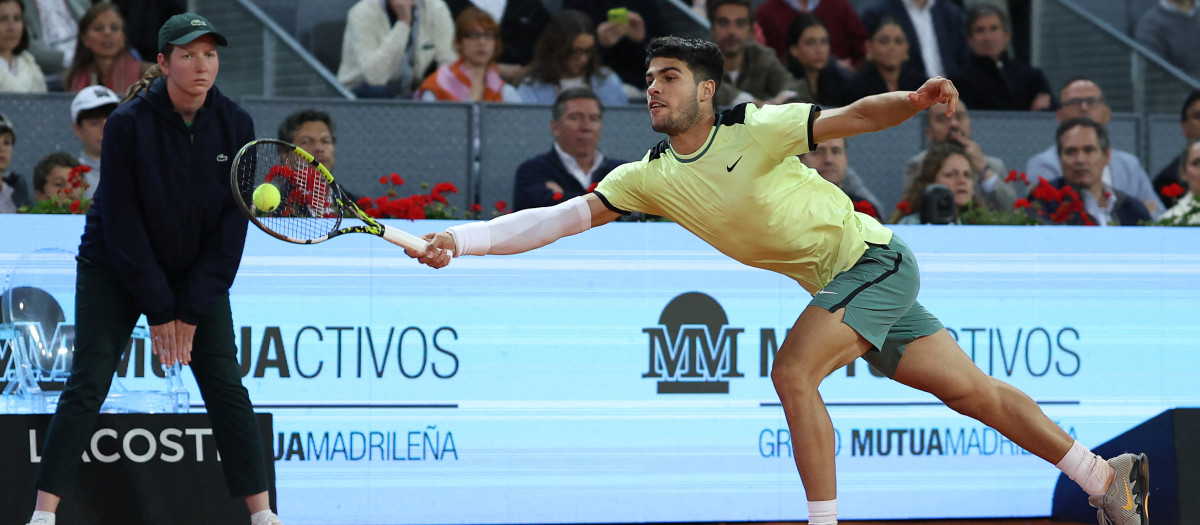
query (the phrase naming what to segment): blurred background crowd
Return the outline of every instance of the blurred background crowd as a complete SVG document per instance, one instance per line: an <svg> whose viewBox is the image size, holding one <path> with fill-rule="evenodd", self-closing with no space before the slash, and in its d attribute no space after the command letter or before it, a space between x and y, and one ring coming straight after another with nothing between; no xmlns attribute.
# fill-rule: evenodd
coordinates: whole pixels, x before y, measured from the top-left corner
<svg viewBox="0 0 1200 525"><path fill-rule="evenodd" d="M1194 0L1129 0L1102 2L1007 0L437 0L0 0L0 212L82 213L101 178L100 152L104 123L126 91L156 59L156 30L167 17L189 9L205 14L224 34L245 38L222 55L222 92L237 97L258 97L294 110L269 122L255 115L258 134L290 139L336 169L337 129L360 126L337 115L346 104L467 104L476 109L494 103L536 112L542 122L509 129L533 137L539 152L498 168L487 163L487 143L505 138L486 122L489 110L471 110L464 210L511 202L512 209L546 205L586 192L615 166L653 147L653 137L637 150L601 148L604 123L618 119L642 121L621 106L645 107L643 48L649 39L668 34L708 37L722 49L726 68L716 100L719 110L741 104L815 103L825 108L843 106L875 93L915 89L928 77L952 78L963 97L951 118L938 106L918 118L916 144L901 151L903 160L877 155L879 148L840 140L824 143L801 159L847 193L857 209L887 222L916 223L1142 225L1200 223L1191 191L1200 191L1200 14ZM389 124L435 136L443 131L438 122L416 119ZM1029 122L1020 155L1001 138L1018 130ZM62 108L30 119L31 111L3 111L20 105ZM377 197L390 188L358 184L356 197ZM400 151L419 146L396 139L387 146ZM375 172L352 175L364 179L379 178ZM64 129L78 140L63 143Z"/></svg>

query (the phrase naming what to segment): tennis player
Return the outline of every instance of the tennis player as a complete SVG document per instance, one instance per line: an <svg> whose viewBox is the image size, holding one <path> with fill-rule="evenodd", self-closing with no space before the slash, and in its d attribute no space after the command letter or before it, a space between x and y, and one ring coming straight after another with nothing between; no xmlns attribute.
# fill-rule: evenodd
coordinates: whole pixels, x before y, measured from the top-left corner
<svg viewBox="0 0 1200 525"><path fill-rule="evenodd" d="M919 285L918 267L911 251L900 238L871 218L855 211L849 198L796 158L821 142L880 130L899 124L937 102L953 109L959 93L948 79L932 78L914 92L893 92L867 97L842 108L825 111L806 103L758 107L746 103L716 115L712 101L723 72L723 58L717 45L700 39L662 37L648 44L647 99L654 130L669 135L641 160L617 167L592 193L546 208L528 209L485 222L469 223L424 236L432 242L426 253L405 252L436 269L449 264L452 256L519 253L534 249L636 211L668 217L735 260L794 278L813 296L778 351L771 376L795 442L795 460L807 495L810 524L824 525L837 523L834 427L817 388L825 377L860 356L900 383L934 394L948 406L993 428L1024 449L1056 465L1088 493L1102 523L1145 525L1147 520L1148 462L1145 455L1125 454L1105 462L1054 424L1028 395L978 370L938 320L916 301Z"/></svg>
<svg viewBox="0 0 1200 525"><path fill-rule="evenodd" d="M218 46L227 42L201 15L185 13L170 17L159 30L157 61L107 120L102 151L102 178L87 219L78 254L76 306L76 346L71 374L48 429L37 483L38 493L30 525L54 525L59 501L69 488L122 354L139 316L147 315L154 351L163 365L189 364L204 399L230 493L245 500L253 525L282 525L269 507L266 456L247 390L243 387L236 354L229 294L244 247L247 222L229 196L230 159L255 136L251 116L213 86L219 69Z"/></svg>

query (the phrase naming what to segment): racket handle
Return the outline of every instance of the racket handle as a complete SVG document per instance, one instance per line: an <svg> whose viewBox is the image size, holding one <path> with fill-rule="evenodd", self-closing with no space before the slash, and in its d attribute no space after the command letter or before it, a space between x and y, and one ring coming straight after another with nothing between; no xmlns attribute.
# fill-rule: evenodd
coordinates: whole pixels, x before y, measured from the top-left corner
<svg viewBox="0 0 1200 525"><path fill-rule="evenodd" d="M382 237L396 245L421 252L425 252L428 247L428 242L421 238L417 237L397 228L394 228L382 223L383 229Z"/></svg>

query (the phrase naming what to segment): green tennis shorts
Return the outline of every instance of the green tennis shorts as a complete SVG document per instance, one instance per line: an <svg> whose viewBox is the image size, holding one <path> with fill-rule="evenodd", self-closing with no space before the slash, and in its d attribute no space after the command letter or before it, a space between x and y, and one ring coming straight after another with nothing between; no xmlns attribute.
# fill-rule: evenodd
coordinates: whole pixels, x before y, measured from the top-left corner
<svg viewBox="0 0 1200 525"><path fill-rule="evenodd" d="M889 377L893 377L907 344L918 338L932 334L944 328L939 320L916 301L920 285L918 265L908 246L894 234L888 246L870 244L864 254L854 266L836 276L833 281L815 295L811 303L833 313L845 308L844 322L872 344L873 349L863 356L866 361Z"/></svg>

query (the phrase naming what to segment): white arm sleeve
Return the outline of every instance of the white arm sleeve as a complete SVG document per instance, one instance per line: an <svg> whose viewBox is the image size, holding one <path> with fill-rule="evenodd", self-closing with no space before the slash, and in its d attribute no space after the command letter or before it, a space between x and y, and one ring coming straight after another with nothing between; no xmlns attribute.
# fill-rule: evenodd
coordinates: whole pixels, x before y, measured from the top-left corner
<svg viewBox="0 0 1200 525"><path fill-rule="evenodd" d="M490 220L451 227L447 230L454 236L456 246L455 255L516 254L544 246L560 238L583 232L591 227L591 210L585 196L579 196L550 207L526 209Z"/></svg>

